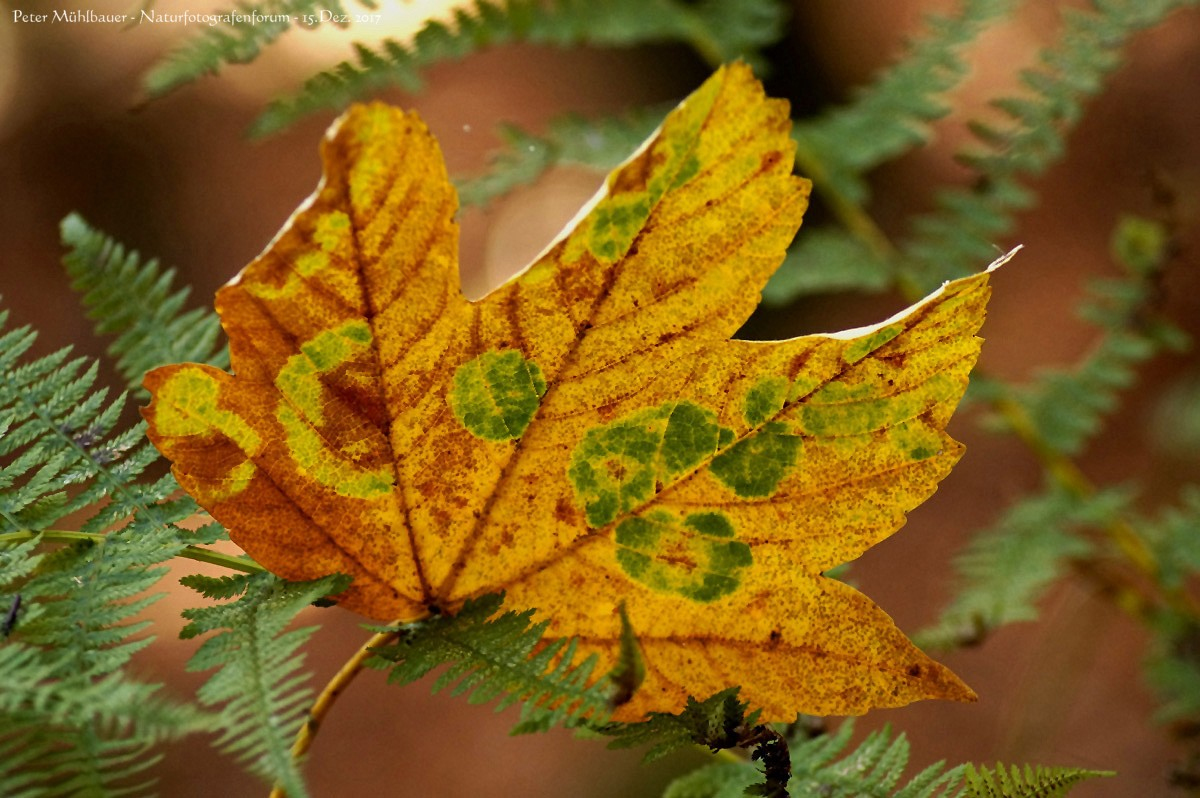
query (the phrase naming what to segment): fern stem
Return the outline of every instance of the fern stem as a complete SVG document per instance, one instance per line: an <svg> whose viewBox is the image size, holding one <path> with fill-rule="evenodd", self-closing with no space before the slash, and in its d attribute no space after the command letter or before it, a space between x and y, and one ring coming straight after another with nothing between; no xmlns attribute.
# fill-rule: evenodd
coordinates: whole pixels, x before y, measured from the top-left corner
<svg viewBox="0 0 1200 798"><path fill-rule="evenodd" d="M860 205L852 201L829 180L824 166L819 157L804 146L797 146L795 153L796 172L809 178L821 192L820 196L844 227L867 246L874 255L889 260L897 254L895 246L867 211Z"/></svg>
<svg viewBox="0 0 1200 798"><path fill-rule="evenodd" d="M91 533L69 530L21 530L14 532L0 534L0 545L22 543L39 537L43 542L70 543L85 541L100 544L105 543L106 535L99 533ZM219 552L193 545L188 545L176 556L183 558L215 565L251 574L266 571L264 567L253 561L234 555Z"/></svg>
<svg viewBox="0 0 1200 798"><path fill-rule="evenodd" d="M397 629L378 633L366 641L325 686L312 705L307 719L298 732L291 750L291 756L294 761L302 758L308 751L323 720L336 700L363 668L365 662L373 653L373 649L395 643L400 633ZM281 787L275 786L270 794L270 798L286 798L286 794Z"/></svg>

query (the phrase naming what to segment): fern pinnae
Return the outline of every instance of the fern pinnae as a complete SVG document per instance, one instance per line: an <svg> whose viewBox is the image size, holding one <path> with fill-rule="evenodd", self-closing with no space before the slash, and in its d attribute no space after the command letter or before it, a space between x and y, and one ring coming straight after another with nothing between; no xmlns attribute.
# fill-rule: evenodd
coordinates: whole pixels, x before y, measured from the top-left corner
<svg viewBox="0 0 1200 798"><path fill-rule="evenodd" d="M927 767L901 786L911 747L903 734L894 736L889 727L870 733L855 749L843 755L853 736L855 722L850 718L831 733L791 741L790 749L792 775L787 791L794 796L820 795L826 798L948 798L958 796L964 773L964 766L947 769L941 762ZM732 798L745 795L763 776L750 760L741 762L717 762L691 772L675 780L664 794L664 798Z"/></svg>
<svg viewBox="0 0 1200 798"><path fill-rule="evenodd" d="M286 630L291 621L312 602L345 588L347 580L337 575L306 583L286 583L266 573L217 579L191 576L186 584L210 598L237 598L232 601L183 611L190 623L180 635L187 638L216 633L204 641L188 663L189 671L217 669L197 693L202 704L219 710L222 729L215 745L268 783L279 786L291 798L303 798L307 793L298 763L291 755L293 737L304 722L312 692L307 685L310 676L303 670L304 656L300 649L314 630L312 626Z"/></svg>
<svg viewBox="0 0 1200 798"><path fill-rule="evenodd" d="M1028 420L1044 444L1065 455L1075 456L1101 428L1104 416L1117 408L1121 393L1135 382L1137 366L1165 349L1186 349L1187 336L1174 325L1159 316L1155 307L1159 296L1159 282L1172 248L1166 231L1154 232L1156 226L1147 220L1127 218L1114 230L1113 247L1126 273L1117 279L1094 281L1079 314L1101 333L1092 350L1071 368L1043 369L1030 384L1012 389L1008 397L1022 405ZM1127 239L1151 234L1154 243L1141 248Z"/></svg>
<svg viewBox="0 0 1200 798"><path fill-rule="evenodd" d="M138 252L129 250L106 234L92 227L77 214L70 214L61 223L62 243L70 250L62 260L75 290L80 293L98 334L118 336L108 350L130 389L143 399L146 395L140 384L144 374L155 366L180 362L202 362L221 368L228 367L228 349L216 346L221 332L215 312L205 309L182 310L190 293L187 287L172 292L174 269L161 270L156 259L143 262Z"/></svg>
<svg viewBox="0 0 1200 798"><path fill-rule="evenodd" d="M793 131L798 171L814 181L815 196L828 204L841 224L802 232L791 246L788 255L764 289L764 302L782 305L804 295L845 290L883 291L897 278L893 247L863 209L870 197L866 174L873 168L924 142L930 136L929 123L944 115L950 107L944 97L968 75L968 66L961 54L988 25L1010 13L1015 0L967 0L953 16L929 16L924 32L909 43L906 55L846 103L816 117L797 121Z"/></svg>
<svg viewBox="0 0 1200 798"><path fill-rule="evenodd" d="M801 173L814 172L818 191L832 191L860 206L869 198L864 172L919 145L929 137L928 123L945 115L950 107L944 97L968 75L968 68L960 53L988 27L1011 12L1015 0L966 0L954 16L930 16L925 22L926 32L912 41L904 58L882 73L846 105L838 106L815 118L798 122L793 131L798 144L797 158Z"/></svg>
<svg viewBox="0 0 1200 798"><path fill-rule="evenodd" d="M984 766L967 765L965 771L965 794L967 798L1058 798L1083 781L1094 778L1113 776L1114 772L1060 767L1049 768L1025 766L1023 770L1015 765L1008 767L998 764L994 770Z"/></svg>
<svg viewBox="0 0 1200 798"><path fill-rule="evenodd" d="M978 533L954 562L959 581L954 600L935 625L914 635L914 641L924 648L945 649L977 642L984 634L1009 623L1035 620L1038 616L1037 603L1052 584L1066 573L1071 559L1087 557L1095 551L1095 544L1080 531L1105 527L1124 512L1129 498L1123 491L1110 490L1086 498L1062 489L1049 489L1015 504L992 526Z"/></svg>
<svg viewBox="0 0 1200 798"><path fill-rule="evenodd" d="M239 3L235 8L214 12L214 16L222 18L221 22L190 38L166 56L142 78L143 89L152 97L162 96L206 74L217 74L225 65L250 63L292 27L295 20L300 19L310 29L319 26L325 19L340 20L346 15L344 4L339 0L268 0L260 3ZM375 4L367 0L358 0L366 8L373 8ZM238 21L234 15L245 17L245 21ZM323 18L321 11L329 15Z"/></svg>
<svg viewBox="0 0 1200 798"><path fill-rule="evenodd" d="M274 102L257 120L252 133L262 135L278 131L303 116L324 109L337 109L380 88L398 86L413 92L422 86L421 71L437 62L461 58L488 47L521 42L561 47L580 45L628 47L646 43L679 42L689 44L714 66L739 58L763 66L757 51L783 35L784 6L776 0L705 0L693 3L682 0L660 0L649 5L641 0L547 0L475 0L469 9L456 9L451 25L432 19L407 44L387 38L375 48L356 44L356 62L345 61L307 81L295 96Z"/></svg>
<svg viewBox="0 0 1200 798"><path fill-rule="evenodd" d="M546 132L539 137L513 125L502 126L499 132L503 147L492 155L487 170L481 175L456 178L455 183L462 205L482 205L520 186L530 184L547 171L557 166L576 165L607 171L622 163L657 127L668 109L659 107L632 110L620 116L589 119L570 114L551 121Z"/></svg>
<svg viewBox="0 0 1200 798"><path fill-rule="evenodd" d="M578 662L576 642L561 640L542 642L546 622L532 623L533 610L500 612L503 596L493 593L470 601L455 616L438 616L402 631L398 643L373 649L374 656L365 663L372 668L390 668L388 683L409 684L445 663L450 665L433 684L434 692L449 688L453 695L468 694L470 703L497 701L497 712L521 700L525 709L513 733L545 730L556 723L570 724L588 718L590 722L600 722L608 710L609 686L604 678L592 680L596 659L590 656Z"/></svg>
<svg viewBox="0 0 1200 798"><path fill-rule="evenodd" d="M1006 114L1008 122L974 126L983 134L976 149L963 154L963 161L980 175L971 188L945 191L937 196L938 209L915 220L912 236L904 243L901 269L922 292L971 271L992 258L992 242L1012 229L1014 213L1033 204L1033 195L1021 184L1024 177L1037 175L1054 163L1065 151L1065 137L1082 115L1085 100L1102 88L1106 76L1120 64L1123 47L1134 34L1161 21L1174 10L1196 5L1197 0L1109 0L1093 3L1094 11L1065 10L1064 28L1056 44L1041 51L1037 67L1021 74L1027 95L999 100L995 105Z"/></svg>
<svg viewBox="0 0 1200 798"><path fill-rule="evenodd" d="M4 647L22 646L38 654L22 664L23 673L6 674L10 685L22 686L9 697L25 710L6 714L0 738L21 740L41 752L27 764L40 774L35 780L18 773L14 778L39 795L102 794L130 790L141 793L145 770L154 762L156 744L206 727L205 716L188 705L156 699L156 687L130 678L125 669L134 653L149 643L145 623L134 618L158 597L150 591L164 573L158 566L184 546L173 523L194 510L189 502L167 502L174 481L137 482L146 466L157 457L138 428L115 430L125 397L109 398L105 390L94 390L96 366L85 358L70 358L67 349L23 364L19 362L33 338L20 331L2 337L15 345L0 357L0 427L7 431L0 446L6 459L0 473L0 535L5 536L2 591L21 595L21 608ZM83 508L92 510L80 534L93 538L44 554L38 554L30 535ZM58 744L42 750L36 740L51 732ZM129 700L115 707L108 699L117 694ZM104 535L99 534L118 522L125 525Z"/></svg>

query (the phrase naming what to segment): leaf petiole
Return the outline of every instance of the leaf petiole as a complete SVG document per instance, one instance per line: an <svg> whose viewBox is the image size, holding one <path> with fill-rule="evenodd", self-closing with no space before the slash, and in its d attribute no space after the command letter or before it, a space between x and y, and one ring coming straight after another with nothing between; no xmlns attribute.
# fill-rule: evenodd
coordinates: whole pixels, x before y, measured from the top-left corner
<svg viewBox="0 0 1200 798"><path fill-rule="evenodd" d="M390 629L374 635L366 641L325 686L315 700L304 723L299 730L291 750L292 760L299 760L306 754L323 720L340 694L344 691L363 668L368 657L372 655L374 649L395 643L401 633L401 629ZM270 794L269 798L286 798L286 793L277 785Z"/></svg>

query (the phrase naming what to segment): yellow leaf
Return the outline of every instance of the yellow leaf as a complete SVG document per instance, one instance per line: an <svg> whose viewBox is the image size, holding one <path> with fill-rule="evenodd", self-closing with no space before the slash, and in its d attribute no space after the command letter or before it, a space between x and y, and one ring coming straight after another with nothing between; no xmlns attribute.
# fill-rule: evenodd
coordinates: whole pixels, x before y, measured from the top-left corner
<svg viewBox="0 0 1200 798"><path fill-rule="evenodd" d="M615 663L622 640L622 604L645 657L645 681L617 718L681 710L688 694L703 697L735 683L768 720L791 720L797 712L846 715L931 697L970 700L971 689L912 645L879 607L848 586L820 575L893 533L950 470L963 448L943 431L976 360L987 292L987 273L955 282L883 324L847 333L762 343L733 340L800 223L810 186L793 175L788 106L766 98L746 66L721 69L673 113L640 153L613 174L585 216L528 269L478 303L463 298L458 283L456 201L437 145L419 118L382 105L354 106L323 142L324 180L263 254L217 294L217 308L230 339L234 376L194 363L167 367L148 374L150 437L173 464L178 481L262 564L287 579L311 579L336 571L355 577L340 603L375 620L412 620L457 609L471 597L504 590L511 608L536 608L551 637L579 637L581 653L598 653L602 668Z"/></svg>

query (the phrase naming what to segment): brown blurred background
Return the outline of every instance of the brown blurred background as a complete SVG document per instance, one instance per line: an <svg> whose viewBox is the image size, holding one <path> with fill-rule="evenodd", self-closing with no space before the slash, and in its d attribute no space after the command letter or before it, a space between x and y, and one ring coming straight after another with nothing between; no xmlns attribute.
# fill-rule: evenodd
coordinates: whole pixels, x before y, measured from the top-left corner
<svg viewBox="0 0 1200 798"><path fill-rule="evenodd" d="M39 355L70 343L87 355L103 353L61 269L57 222L72 209L130 246L178 268L197 305L257 254L318 180L317 142L332 114L306 120L280 136L249 142L244 133L267 100L348 52L348 40L403 35L427 13L445 13L445 2L401 2L385 7L382 26L345 33L296 31L254 66L237 68L141 106L138 79L172 44L194 30L172 25L15 24L10 8L44 12L63 5L6 0L0 36L0 286L14 323L33 323L41 332ZM1163 175L1177 193L1185 225L1183 254L1166 277L1166 312L1195 336L1200 335L1200 286L1196 213L1200 203L1200 14L1193 10L1136 39L1122 68L1070 139L1070 155L1035 183L1042 197L1010 242L1027 245L1019 259L997 276L983 362L996 375L1021 378L1046 365L1071 363L1087 351L1095 332L1072 316L1087 278L1115 273L1107 252L1109 233L1121 212L1154 213L1151 174ZM948 663L983 696L976 706L928 704L872 714L860 723L860 733L888 722L905 731L913 743L913 770L937 760L1030 762L1117 769L1120 777L1080 788L1078 796L1166 796L1170 764L1180 753L1151 721L1155 704L1139 672L1146 634L1080 582L1054 590L1041 623L1010 627ZM634 752L615 753L562 732L516 739L505 736L513 718L411 685L401 691L368 672L342 697L317 739L308 767L315 796L656 796L672 775L704 760L699 752L642 769ZM537 131L563 110L597 114L682 97L705 77L709 68L681 47L565 51L517 45L430 69L425 93L386 97L419 110L440 140L453 174L482 169L501 120ZM948 561L972 531L994 520L1008 504L1039 484L1039 467L1020 445L959 418L952 430L969 445L964 461L900 533L867 554L853 570L857 583L909 631L929 623L950 595ZM929 0L796 2L787 39L770 54L779 67L768 87L807 111L843 97L900 54L904 38L918 31L922 13L955 5ZM1012 22L988 32L969 52L974 70L934 143L878 170L872 212L889 233L900 235L911 215L930 207L933 188L970 177L950 157L966 140L965 119L987 113L984 101L1015 87L1015 72L1056 35L1062 3L1037 0ZM565 168L487 208L462 213L464 284L477 296L538 252L600 184L601 174ZM1200 480L1199 453L1159 454L1147 433L1160 394L1198 365L1194 354L1156 360L1081 465L1098 484L1134 479L1150 503L1169 500L1183 482ZM870 323L891 314L903 302L886 297L823 297L755 317L746 336L779 337ZM258 796L267 791L195 739L174 747L159 770L167 796ZM191 594L167 579L172 594L155 608L160 643L139 656L138 669L168 679L171 692L188 695L203 679L181 668L196 644L174 639ZM324 624L310 647L309 661L322 683L365 638L357 618L337 610L310 610L306 619ZM155 4L162 11L221 8L172 0ZM87 6L101 13L128 10L118 0L94 0Z"/></svg>

